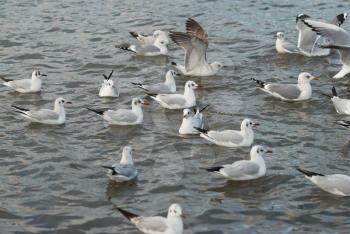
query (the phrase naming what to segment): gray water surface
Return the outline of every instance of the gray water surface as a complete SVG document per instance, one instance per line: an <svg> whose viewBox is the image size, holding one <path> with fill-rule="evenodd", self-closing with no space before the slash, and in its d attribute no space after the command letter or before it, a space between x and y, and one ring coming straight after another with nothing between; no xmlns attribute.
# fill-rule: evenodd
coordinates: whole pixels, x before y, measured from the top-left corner
<svg viewBox="0 0 350 234"><path fill-rule="evenodd" d="M333 123L342 117L336 114L329 99L321 94L331 92L331 86L335 83L341 96L349 97L349 80L332 81L331 77L340 69L337 53L325 58L311 58L276 54L272 37L278 31L285 31L288 40L296 42L295 14L306 13L318 19L330 20L335 15L350 9L347 1L217 1L213 0L191 1L132 0L128 1L25 1L1 1L0 8L1 29L0 44L0 74L9 78L18 79L29 77L34 67L49 75L44 81L42 94L19 94L0 86L0 172L0 233L138 233L134 226L112 208L114 204L143 215L165 215L169 205L175 202L180 203L188 217L184 220L186 233L348 233L350 226L349 214L350 200L322 192L294 169L299 166L322 173L338 173L349 174L349 132ZM87 111L85 107L110 108L129 108L133 96L145 97L142 91L131 86L130 82L156 82L162 80L171 60L183 63L183 51L174 44L170 44L170 56L168 60L164 58L139 58L113 47L117 44L134 41L127 32L132 30L149 33L156 29L184 31L186 18L190 16L200 22L209 35L208 61L221 61L226 66L217 76L205 78L190 78L204 87L196 92L199 103L211 105L206 114L210 127L238 129L243 118L250 117L261 124L256 133L256 143L272 147L275 154L265 158L268 169L266 177L248 182L229 182L200 168L248 158L250 148L232 149L212 145L198 137L180 137L177 132L181 122L182 112L160 109L154 101L145 111L144 125L133 127L107 127L99 116ZM321 76L321 80L312 82L314 92L312 100L300 103L288 103L273 99L254 87L251 77L271 82L296 82L297 75L304 71ZM72 106L67 108L67 124L56 127L29 123L11 111L10 105L14 104L31 108L51 108L54 100L59 95L73 102ZM110 183L102 166L120 159L122 147L128 144L135 148L134 159L139 171L138 181L122 184ZM111 100L98 98L98 90L103 79L101 73L108 73L115 70L113 78L119 80L121 97ZM181 93L188 77L176 78ZM343 26L350 30L350 21Z"/></svg>

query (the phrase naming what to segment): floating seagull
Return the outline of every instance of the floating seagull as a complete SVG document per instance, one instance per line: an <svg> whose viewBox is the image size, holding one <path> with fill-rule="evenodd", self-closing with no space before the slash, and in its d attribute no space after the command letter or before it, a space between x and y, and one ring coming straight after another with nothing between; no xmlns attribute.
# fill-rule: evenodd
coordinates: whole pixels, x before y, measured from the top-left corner
<svg viewBox="0 0 350 234"><path fill-rule="evenodd" d="M319 80L319 77L312 76L312 75L306 72L304 72L299 74L298 79L298 84L290 84L266 83L262 81L252 78L251 79L257 83L257 87L265 92L269 93L270 94L275 97L288 101L301 101L310 99L312 94L312 89L310 83L311 80Z"/></svg>
<svg viewBox="0 0 350 234"><path fill-rule="evenodd" d="M323 42L325 38L322 37L317 35L313 30L304 24L303 20L308 20L312 18L308 15L304 14L299 14L296 18L296 28L299 32L298 39L298 43L297 45L301 52L306 56L325 56L329 54L330 52L330 49L320 48L316 45L319 44L322 39ZM347 17L347 13L343 13L338 15L332 19L331 24L336 25L340 27L344 22Z"/></svg>
<svg viewBox="0 0 350 234"><path fill-rule="evenodd" d="M0 77L4 82L3 84L13 89L18 92L23 93L30 93L37 92L41 91L42 80L41 80L44 76L48 76L45 74L41 74L39 70L34 70L32 73L31 79L27 79L15 80L9 79L2 77Z"/></svg>
<svg viewBox="0 0 350 234"><path fill-rule="evenodd" d="M144 90L148 93L159 94L164 94L175 93L176 91L176 89L175 76L179 76L178 75L175 71L171 70L169 70L166 74L164 83L158 83L150 85L146 85L141 83L136 83L132 82L132 84Z"/></svg>
<svg viewBox="0 0 350 234"><path fill-rule="evenodd" d="M109 169L109 171L107 175L110 179L116 182L123 182L128 181L133 179L138 175L138 171L134 165L132 155L132 150L131 146L125 146L123 149L122 157L120 161L120 163L116 163L111 166L101 166L108 169Z"/></svg>
<svg viewBox="0 0 350 234"><path fill-rule="evenodd" d="M178 204L173 204L168 208L168 213L166 218L160 216L156 216L146 217L134 214L118 207L115 207L129 220L142 232L148 234L183 234L183 224L182 217L184 217L181 206Z"/></svg>
<svg viewBox="0 0 350 234"><path fill-rule="evenodd" d="M196 106L196 99L194 90L198 87L201 87L198 85L193 81L187 81L185 85L184 92L184 94L149 94L150 97L156 101L163 107L169 109L180 109L189 108L195 106Z"/></svg>
<svg viewBox="0 0 350 234"><path fill-rule="evenodd" d="M350 115L350 100L348 99L343 99L338 97L335 87L333 87L332 90L333 97L331 99L335 108L337 113L346 115Z"/></svg>
<svg viewBox="0 0 350 234"><path fill-rule="evenodd" d="M153 35L146 35L135 32L129 32L132 36L138 40L141 46L144 46L153 45L156 40L159 39L163 40L165 45L167 46L169 44L169 40L167 34L163 31L159 30L155 30L157 31L154 31Z"/></svg>
<svg viewBox="0 0 350 234"><path fill-rule="evenodd" d="M189 109L184 109L183 112L183 118L182 123L179 129L179 133L183 135L192 134L199 134L200 132L193 127L203 129L205 128L205 124L203 119L203 115L201 112L205 110L209 105L208 105L200 109L195 109L195 114Z"/></svg>
<svg viewBox="0 0 350 234"><path fill-rule="evenodd" d="M283 32L277 32L277 34L275 36L276 40L276 44L275 46L278 53L291 53L293 54L297 53L301 53L300 52L297 46L290 43L285 40L285 36Z"/></svg>
<svg viewBox="0 0 350 234"><path fill-rule="evenodd" d="M105 111L88 108L87 109L94 112L103 117L103 119L107 121L109 125L134 125L141 124L143 121L143 116L142 105L149 105L146 101L136 97L137 98L133 98L132 103L132 109L119 109L115 111L111 110L107 110Z"/></svg>
<svg viewBox="0 0 350 234"><path fill-rule="evenodd" d="M186 33L180 32L170 32L170 37L174 42L185 50L185 65L180 65L174 62L171 63L180 71L185 75L192 76L210 76L215 74L224 66L218 62L214 62L209 64L206 59L206 53L208 46L208 35L198 23L192 18L188 18L186 22Z"/></svg>
<svg viewBox="0 0 350 234"><path fill-rule="evenodd" d="M240 131L234 130L225 130L221 131L209 130L202 129L194 127L196 129L201 132L200 136L217 145L229 147L238 147L251 146L253 142L254 138L254 133L252 128L259 125L258 123L254 123L249 119L244 119L241 124L241 129Z"/></svg>
<svg viewBox="0 0 350 234"><path fill-rule="evenodd" d="M346 31L338 26L332 24L315 21L305 19L302 21L305 25L309 27L319 35L323 36L330 41L329 43L324 45L320 45L321 48L325 48L336 49L339 51L341 58L342 64L342 68L337 74L333 76L334 79L338 79L342 78L350 72L350 34Z"/></svg>
<svg viewBox="0 0 350 234"><path fill-rule="evenodd" d="M64 99L60 97L55 100L55 101L53 110L48 109L32 110L27 109L13 105L11 106L17 110L14 111L19 113L24 117L34 122L46 124L57 125L64 124L66 119L65 108L64 108L66 104L71 104L73 103L64 100Z"/></svg>
<svg viewBox="0 0 350 234"><path fill-rule="evenodd" d="M114 46L117 48L124 50L130 51L136 53L137 55L144 56L152 56L167 55L168 52L167 45L169 42L168 38L163 36L159 36L155 38L154 37L154 41L151 45L148 40L147 43L142 43L139 45L133 45L125 43L125 44L118 46L120 45Z"/></svg>
<svg viewBox="0 0 350 234"><path fill-rule="evenodd" d="M305 177L321 189L332 194L342 196L349 196L350 194L350 177L346 175L340 174L326 175L309 171L299 168L297 168L297 170L305 175Z"/></svg>
<svg viewBox="0 0 350 234"><path fill-rule="evenodd" d="M104 79L105 78L99 91L99 96L102 97L118 97L119 95L118 87L115 87L113 80L110 79L114 71L112 70L108 77L104 74L103 75Z"/></svg>
<svg viewBox="0 0 350 234"><path fill-rule="evenodd" d="M265 162L262 156L266 153L272 153L272 150L264 148L263 146L256 145L251 148L250 154L250 160L243 160L237 161L233 163L215 167L207 168L204 169L208 171L217 173L225 177L230 180L242 181L245 180L251 180L259 178L266 174L266 167Z"/></svg>

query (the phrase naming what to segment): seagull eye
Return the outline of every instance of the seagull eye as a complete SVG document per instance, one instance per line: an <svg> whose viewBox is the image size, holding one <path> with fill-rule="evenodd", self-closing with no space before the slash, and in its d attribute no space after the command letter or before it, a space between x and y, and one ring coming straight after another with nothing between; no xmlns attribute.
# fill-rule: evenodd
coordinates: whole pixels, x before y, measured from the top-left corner
<svg viewBox="0 0 350 234"><path fill-rule="evenodd" d="M246 124L246 127L248 127L248 124Z"/></svg>

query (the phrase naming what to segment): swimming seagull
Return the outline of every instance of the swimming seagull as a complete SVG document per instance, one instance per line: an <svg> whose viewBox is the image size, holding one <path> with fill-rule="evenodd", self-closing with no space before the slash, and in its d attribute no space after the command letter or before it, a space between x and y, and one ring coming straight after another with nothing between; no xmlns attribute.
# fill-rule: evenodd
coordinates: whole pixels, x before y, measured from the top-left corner
<svg viewBox="0 0 350 234"><path fill-rule="evenodd" d="M325 56L329 54L331 50L324 48L320 48L316 45L319 44L322 40L324 43L325 39L325 38L317 35L313 30L304 24L303 20L308 20L312 18L308 15L304 14L299 14L296 18L296 27L299 32L298 39L298 45L297 45L301 52L306 56ZM331 24L336 25L340 27L344 22L347 17L347 13L341 13L336 16L332 19Z"/></svg>
<svg viewBox="0 0 350 234"><path fill-rule="evenodd" d="M201 132L200 136L209 141L214 143L215 144L220 146L231 147L235 148L238 147L242 147L251 146L253 142L254 138L254 133L252 128L259 125L258 123L255 123L249 119L244 119L241 124L241 129L240 131L234 130L225 130L221 131L211 130L207 130L194 127L197 130Z"/></svg>
<svg viewBox="0 0 350 234"><path fill-rule="evenodd" d="M294 54L296 53L300 53L300 52L297 46L290 43L285 40L285 36L283 32L277 32L276 36L275 34L276 41L276 45L275 45L277 53L290 53Z"/></svg>
<svg viewBox="0 0 350 234"><path fill-rule="evenodd" d="M18 92L23 93L30 93L37 92L41 91L42 79L43 77L47 76L46 74L42 74L39 70L34 70L32 73L31 79L27 79L15 80L9 79L2 77L0 77L4 82L3 84L13 89Z"/></svg>
<svg viewBox="0 0 350 234"><path fill-rule="evenodd" d="M116 182L123 182L128 181L133 179L138 175L138 171L134 165L132 155L132 147L130 146L126 146L123 148L122 157L120 163L116 163L111 166L101 166L108 169L109 169L107 176L112 180Z"/></svg>
<svg viewBox="0 0 350 234"><path fill-rule="evenodd" d="M132 109L120 109L113 111L115 110L105 110L107 111L93 109L91 108L87 108L87 109L100 115L104 118L103 119L107 121L109 125L134 125L141 124L143 121L143 116L142 105L147 105L149 104L145 101L137 97L132 99Z"/></svg>
<svg viewBox="0 0 350 234"><path fill-rule="evenodd" d="M178 75L175 71L171 70L169 70L166 74L165 78L165 82L161 83L152 84L148 85L140 83L130 82L134 85L144 90L148 93L159 94L164 94L175 93L176 91L176 89L175 76L179 76Z"/></svg>
<svg viewBox="0 0 350 234"><path fill-rule="evenodd" d="M159 30L155 30L157 31L154 31L153 35L146 35L135 32L129 32L131 35L132 36L137 39L141 46L152 45L153 45L156 40L159 39L163 40L165 45L167 46L169 44L169 40L167 34L163 31Z"/></svg>
<svg viewBox="0 0 350 234"><path fill-rule="evenodd" d="M116 208L142 232L148 234L183 234L183 224L182 217L184 217L181 206L175 203L169 207L167 217L165 218L160 216L156 216L146 217L138 215L117 207Z"/></svg>
<svg viewBox="0 0 350 234"><path fill-rule="evenodd" d="M115 86L113 80L110 79L114 71L112 70L108 77L104 74L103 73L104 80L101 87L99 91L99 96L102 97L118 97L119 95L118 87Z"/></svg>
<svg viewBox="0 0 350 234"><path fill-rule="evenodd" d="M297 170L305 175L305 177L321 189L332 194L342 196L349 196L350 194L350 176L339 174L326 175L319 173L312 172L304 169L298 168L297 169Z"/></svg>
<svg viewBox="0 0 350 234"><path fill-rule="evenodd" d="M272 149L267 149L260 145L256 145L251 148L250 154L250 160L243 160L237 161L231 164L225 164L225 165L208 168L203 168L210 172L214 172L219 174L230 180L240 181L247 180L251 180L259 178L266 174L266 167L265 162L262 156L267 153L272 153Z"/></svg>
<svg viewBox="0 0 350 234"><path fill-rule="evenodd" d="M335 108L337 113L346 115L350 115L350 101L349 99L345 99L339 98L335 88L333 85L332 91L333 97L331 99Z"/></svg>
<svg viewBox="0 0 350 234"><path fill-rule="evenodd" d="M179 129L179 133L183 135L192 134L197 134L201 133L199 131L194 128L197 128L204 129L205 127L202 111L203 111L210 105L207 105L201 109L195 109L195 113L194 113L189 109L187 109L187 108L183 110L183 118L182 123Z"/></svg>
<svg viewBox="0 0 350 234"><path fill-rule="evenodd" d="M310 99L312 94L312 89L310 83L311 80L319 80L319 77L313 76L306 72L304 72L299 74L298 79L298 84L286 84L270 83L266 83L262 81L252 78L251 79L257 83L257 87L265 92L269 93L273 96L286 101L301 101Z"/></svg>
<svg viewBox="0 0 350 234"><path fill-rule="evenodd" d="M194 81L187 81L185 85L184 92L184 94L148 94L149 96L157 102L163 107L169 109L180 109L189 108L195 106L196 106L196 99L194 90L201 86L197 85Z"/></svg>
<svg viewBox="0 0 350 234"><path fill-rule="evenodd" d="M130 51L136 53L137 55L144 56L152 56L167 55L168 52L167 45L169 42L168 38L163 36L159 36L155 38L154 37L154 42L151 44L147 42L148 43L142 43L139 45L135 45L124 43L126 44L114 46L117 48L124 50Z"/></svg>
<svg viewBox="0 0 350 234"><path fill-rule="evenodd" d="M346 31L338 26L331 24L316 21L308 20L303 20L304 24L309 27L318 34L326 38L330 41L329 43L324 45L320 45L321 48L326 48L337 49L340 53L342 64L342 68L337 74L333 76L334 79L338 79L342 78L350 72L350 34Z"/></svg>
<svg viewBox="0 0 350 234"><path fill-rule="evenodd" d="M206 57L206 53L208 46L208 35L203 29L198 22L191 18L188 18L186 22L186 33L180 32L170 32L170 38L185 51L185 62L184 66L173 62L172 63L175 67L185 75L190 76L210 76L215 74L224 66L218 62L208 63Z"/></svg>
<svg viewBox="0 0 350 234"><path fill-rule="evenodd" d="M65 105L69 104L73 104L72 103L64 100L64 99L60 97L55 100L53 111L49 109L31 110L16 106L17 105L13 105L11 106L17 110L14 111L19 113L24 117L30 120L30 121L45 124L57 125L64 124L66 119L65 109Z"/></svg>

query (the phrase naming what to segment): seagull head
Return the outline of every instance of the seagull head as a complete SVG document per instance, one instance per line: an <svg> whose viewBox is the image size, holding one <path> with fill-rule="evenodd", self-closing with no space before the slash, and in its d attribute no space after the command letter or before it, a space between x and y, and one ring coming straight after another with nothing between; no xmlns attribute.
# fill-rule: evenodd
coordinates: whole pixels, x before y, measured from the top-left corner
<svg viewBox="0 0 350 234"><path fill-rule="evenodd" d="M223 64L219 62L214 62L209 65L215 70L213 71L217 71L221 69L222 67L223 69Z"/></svg>
<svg viewBox="0 0 350 234"><path fill-rule="evenodd" d="M37 78L35 79L41 79L46 76L48 76L46 74L42 74L39 70L34 70L32 73L32 79L33 79Z"/></svg>
<svg viewBox="0 0 350 234"><path fill-rule="evenodd" d="M179 218L184 217L184 214L183 214L181 206L178 204L175 203L171 205L168 210L168 217L167 215L168 219L170 217L175 217Z"/></svg>
<svg viewBox="0 0 350 234"><path fill-rule="evenodd" d="M193 114L191 110L189 109L184 109L183 112L183 118L186 119L190 118Z"/></svg>
<svg viewBox="0 0 350 234"><path fill-rule="evenodd" d="M253 122L251 119L244 119L241 124L241 130L251 129L256 126L258 126L261 124Z"/></svg>
<svg viewBox="0 0 350 234"><path fill-rule="evenodd" d="M166 74L166 80L172 80L176 77L174 76L178 76L180 75L173 70L169 70Z"/></svg>
<svg viewBox="0 0 350 234"><path fill-rule="evenodd" d="M154 30L153 36L156 42L157 42L162 45L166 46L170 43L168 37L165 32L160 30L156 30L155 32Z"/></svg>
<svg viewBox="0 0 350 234"><path fill-rule="evenodd" d="M268 153L270 154L272 153L272 149L269 149L259 145L254 145L256 146L253 146L250 152L251 159L253 159L253 160L257 157L261 157L263 155Z"/></svg>
<svg viewBox="0 0 350 234"><path fill-rule="evenodd" d="M284 40L284 33L282 32L277 32L274 37L279 40Z"/></svg>
<svg viewBox="0 0 350 234"><path fill-rule="evenodd" d="M312 80L317 80L321 79L317 76L313 76L309 73L307 72L303 72L299 74L298 79L298 84L302 85L303 84L308 83Z"/></svg>
<svg viewBox="0 0 350 234"><path fill-rule="evenodd" d="M149 105L149 103L147 101L137 97L135 99L134 97L132 101L132 105L133 109L135 107L142 107L144 105Z"/></svg>
<svg viewBox="0 0 350 234"><path fill-rule="evenodd" d="M190 89L194 90L198 88L199 87L201 86L197 85L194 81L187 81L185 85L185 89Z"/></svg>
<svg viewBox="0 0 350 234"><path fill-rule="evenodd" d="M113 87L114 85L114 81L112 80L107 80L109 81L105 81L105 85L108 86Z"/></svg>
<svg viewBox="0 0 350 234"><path fill-rule="evenodd" d="M73 104L70 102L65 100L64 98L60 97L56 99L55 102L55 109L64 107L68 104Z"/></svg>
<svg viewBox="0 0 350 234"><path fill-rule="evenodd" d="M123 148L122 157L120 163L123 164L133 164L132 153L132 147L130 146L126 146Z"/></svg>

